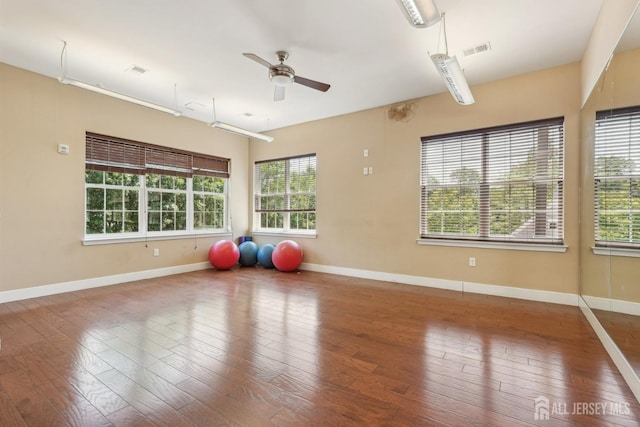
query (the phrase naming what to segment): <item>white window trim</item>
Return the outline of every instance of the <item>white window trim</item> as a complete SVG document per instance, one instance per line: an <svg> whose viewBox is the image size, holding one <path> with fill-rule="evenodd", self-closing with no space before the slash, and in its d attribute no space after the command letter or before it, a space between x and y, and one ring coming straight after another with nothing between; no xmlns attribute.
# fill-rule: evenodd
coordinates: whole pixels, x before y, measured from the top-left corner
<svg viewBox="0 0 640 427"><path fill-rule="evenodd" d="M608 256L629 257L633 257L640 258L640 250L636 249L619 248L597 247L593 246L592 249L593 254L597 255Z"/></svg>
<svg viewBox="0 0 640 427"><path fill-rule="evenodd" d="M462 247L489 249L496 249L513 250L526 251L549 252L564 253L568 250L568 246L547 244L507 242L490 242L453 240L427 239L418 238L416 241L418 245L433 246Z"/></svg>
<svg viewBox="0 0 640 427"><path fill-rule="evenodd" d="M84 220L85 230L82 241L84 246L124 243L171 240L205 237L212 237L231 236L229 201L229 194L230 178L224 178L225 186L223 195L225 204L224 227L220 229L194 229L193 211L193 194L192 177L187 177L187 190L176 190L147 188L145 174L139 174L140 185L135 187L119 186L111 186L104 184L85 184ZM140 209L138 210L139 216L139 231L134 233L94 234L86 234L87 211L86 206L86 190L87 186L94 188L138 189L139 193L138 200ZM182 192L187 194L187 230L152 231L146 231L148 226L147 221L148 210L147 201L149 191ZM204 192L197 192L201 194L209 194Z"/></svg>
<svg viewBox="0 0 640 427"><path fill-rule="evenodd" d="M134 236L104 237L102 236L98 238L85 238L82 242L83 246L88 246L125 243L147 242L169 240L192 239L198 238L221 237L231 237L232 233L229 231L221 231L219 232L209 232L193 233L181 232L180 234L166 235L140 236L138 235Z"/></svg>
<svg viewBox="0 0 640 427"><path fill-rule="evenodd" d="M298 230L293 230L289 228L291 212L287 211L282 212L283 216L283 228L266 228L260 227L260 212L256 212L256 193L255 189L256 171L256 163L254 163L252 172L253 190L253 199L252 203L253 213L253 228L251 232L253 235L257 235L279 237L290 237L313 238L317 238L317 207L314 212L316 215L316 229ZM285 182L286 188L284 193L279 193L267 194L270 196L279 195L283 195L286 204L285 208L289 208L290 198L290 180L286 178L290 175L290 169L289 160L296 158L297 156L280 159L269 160L274 161L285 160ZM315 157L317 163L317 154L315 153L300 157ZM314 194L317 198L317 191L309 194Z"/></svg>
<svg viewBox="0 0 640 427"><path fill-rule="evenodd" d="M306 238L313 239L317 238L317 234L314 229L307 232L303 232L295 231L297 232L289 231L274 231L258 230L251 233L255 236L276 237L287 237Z"/></svg>

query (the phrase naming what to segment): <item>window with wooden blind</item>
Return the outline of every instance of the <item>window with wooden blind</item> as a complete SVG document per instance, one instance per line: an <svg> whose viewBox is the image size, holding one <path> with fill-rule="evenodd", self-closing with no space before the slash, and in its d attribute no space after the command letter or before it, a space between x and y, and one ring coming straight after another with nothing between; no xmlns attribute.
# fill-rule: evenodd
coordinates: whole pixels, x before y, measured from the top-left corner
<svg viewBox="0 0 640 427"><path fill-rule="evenodd" d="M313 233L316 227L316 154L307 154L299 156L255 162L254 185L254 231Z"/></svg>
<svg viewBox="0 0 640 427"><path fill-rule="evenodd" d="M604 111L596 113L594 165L595 238L595 246L640 249L640 106L628 108Z"/></svg>
<svg viewBox="0 0 640 427"><path fill-rule="evenodd" d="M85 240L101 240L107 238L119 238L189 234L200 231L213 232L226 230L227 181L229 177L229 159L86 132L85 178Z"/></svg>
<svg viewBox="0 0 640 427"><path fill-rule="evenodd" d="M551 119L422 138L421 161L421 212L420 233L422 239L504 242L535 244L563 244L563 165L564 161L563 136L564 122L562 118Z"/></svg>

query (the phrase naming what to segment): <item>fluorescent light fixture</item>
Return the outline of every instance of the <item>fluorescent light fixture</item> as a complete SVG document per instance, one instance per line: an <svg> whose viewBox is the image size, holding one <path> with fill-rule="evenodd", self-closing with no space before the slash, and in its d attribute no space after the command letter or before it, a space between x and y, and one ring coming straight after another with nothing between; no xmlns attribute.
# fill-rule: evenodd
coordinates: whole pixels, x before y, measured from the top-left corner
<svg viewBox="0 0 640 427"><path fill-rule="evenodd" d="M275 138L263 134L254 132L219 121L215 121L209 124L209 126L223 130L233 133L268 142L272 142Z"/></svg>
<svg viewBox="0 0 640 427"><path fill-rule="evenodd" d="M397 0L405 16L411 25L418 28L425 28L434 24L441 20L441 15L434 0Z"/></svg>
<svg viewBox="0 0 640 427"><path fill-rule="evenodd" d="M174 109L146 101L127 95L126 95L77 80L65 77L60 77L59 81L64 84L68 84L108 96L160 111L171 114L175 116L180 116L183 114L178 110Z"/></svg>
<svg viewBox="0 0 640 427"><path fill-rule="evenodd" d="M472 94L465 77L456 57L450 57L445 54L433 54L431 58L447 87L456 101L462 105L470 105L475 102Z"/></svg>

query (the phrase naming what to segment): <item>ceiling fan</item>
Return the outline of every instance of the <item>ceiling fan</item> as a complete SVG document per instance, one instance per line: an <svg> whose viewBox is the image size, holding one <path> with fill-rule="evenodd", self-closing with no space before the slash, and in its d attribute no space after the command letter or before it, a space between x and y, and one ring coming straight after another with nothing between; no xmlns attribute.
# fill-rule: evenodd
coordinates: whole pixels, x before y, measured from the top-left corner
<svg viewBox="0 0 640 427"><path fill-rule="evenodd" d="M280 101L284 99L285 93L285 87L293 83L297 83L320 91L325 92L330 88L329 84L323 83L298 76L296 76L293 68L283 63L290 55L285 51L277 51L276 54L278 58L279 64L273 65L260 57L252 53L243 53L244 56L255 61L269 69L269 79L275 84L274 101Z"/></svg>

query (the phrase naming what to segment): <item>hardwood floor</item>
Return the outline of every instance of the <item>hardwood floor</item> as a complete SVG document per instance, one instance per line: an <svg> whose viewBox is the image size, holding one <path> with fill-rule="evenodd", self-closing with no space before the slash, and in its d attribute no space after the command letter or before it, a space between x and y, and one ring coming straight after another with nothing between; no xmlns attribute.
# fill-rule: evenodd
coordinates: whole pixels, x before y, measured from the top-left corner
<svg viewBox="0 0 640 427"><path fill-rule="evenodd" d="M209 270L9 303L0 305L0 426L123 426L326 425L330 426L533 425L638 425L640 407L578 308L380 282L311 272L285 273L255 267L226 271ZM535 398L541 412L548 408L549 421L534 419Z"/></svg>

